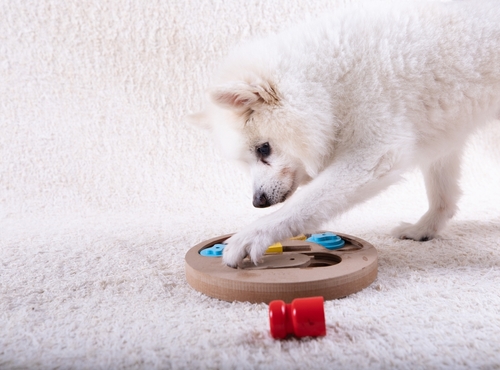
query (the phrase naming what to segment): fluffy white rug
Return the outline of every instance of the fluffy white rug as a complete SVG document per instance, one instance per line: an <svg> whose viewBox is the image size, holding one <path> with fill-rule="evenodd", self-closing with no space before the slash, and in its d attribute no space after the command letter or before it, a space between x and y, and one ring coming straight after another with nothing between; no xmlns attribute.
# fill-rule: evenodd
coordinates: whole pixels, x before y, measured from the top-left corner
<svg viewBox="0 0 500 370"><path fill-rule="evenodd" d="M0 238L0 368L104 368L331 368L500 368L500 173L499 132L491 130L477 137L470 147L464 167L462 209L439 239L424 243L394 240L388 231L402 220L415 221L426 208L425 192L419 174L409 174L406 181L325 227L369 240L379 251L379 276L370 287L344 299L325 302L328 336L317 339L274 341L268 333L267 305L218 301L191 290L184 277L184 254L192 245L211 237L235 231L265 212L252 209L249 181L220 158L205 134L185 125L183 115L202 106L202 92L218 59L240 40L277 30L306 17L335 8L339 1L284 0L264 3L256 0L88 1L42 0L35 2L12 0L0 2Z"/></svg>

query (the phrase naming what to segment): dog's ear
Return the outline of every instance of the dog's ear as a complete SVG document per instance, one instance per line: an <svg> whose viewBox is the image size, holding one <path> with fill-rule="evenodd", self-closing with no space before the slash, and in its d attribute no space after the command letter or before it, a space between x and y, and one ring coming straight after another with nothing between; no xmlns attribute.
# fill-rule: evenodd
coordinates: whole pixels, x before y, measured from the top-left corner
<svg viewBox="0 0 500 370"><path fill-rule="evenodd" d="M205 111L200 111L200 112L189 114L185 116L185 120L189 123L200 128L209 130L211 127L208 116Z"/></svg>
<svg viewBox="0 0 500 370"><path fill-rule="evenodd" d="M265 104L277 104L279 100L278 94L273 86L268 82L263 80L259 80L253 83L242 82L234 82L223 85L217 86L210 92L210 96L213 102L221 106L238 110L243 110L254 109L260 105Z"/></svg>

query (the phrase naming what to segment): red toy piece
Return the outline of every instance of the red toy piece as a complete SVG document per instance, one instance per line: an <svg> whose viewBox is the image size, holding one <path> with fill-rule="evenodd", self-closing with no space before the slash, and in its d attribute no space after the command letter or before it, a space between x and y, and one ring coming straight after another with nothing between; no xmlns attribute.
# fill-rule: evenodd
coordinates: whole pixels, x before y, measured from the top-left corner
<svg viewBox="0 0 500 370"><path fill-rule="evenodd" d="M271 336L276 339L282 339L291 334L297 337L316 336L326 336L326 330L324 308L324 299L321 297L302 298L294 299L290 305L281 300L271 301L269 305L269 315Z"/></svg>

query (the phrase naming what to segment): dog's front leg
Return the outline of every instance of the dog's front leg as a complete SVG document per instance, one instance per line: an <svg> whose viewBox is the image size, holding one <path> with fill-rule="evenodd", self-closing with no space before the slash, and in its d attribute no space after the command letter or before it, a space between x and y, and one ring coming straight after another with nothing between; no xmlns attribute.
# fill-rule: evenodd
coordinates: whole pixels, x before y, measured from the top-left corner
<svg viewBox="0 0 500 370"><path fill-rule="evenodd" d="M253 262L258 263L266 250L271 244L299 234L317 230L322 224L359 203L374 195L399 179L400 172L395 164L393 155L383 155L374 159L367 160L360 155L359 158L351 153L344 160L338 159L305 187L296 193L277 211L256 221L227 240L227 245L224 251L223 259L226 264L235 268L248 254Z"/></svg>

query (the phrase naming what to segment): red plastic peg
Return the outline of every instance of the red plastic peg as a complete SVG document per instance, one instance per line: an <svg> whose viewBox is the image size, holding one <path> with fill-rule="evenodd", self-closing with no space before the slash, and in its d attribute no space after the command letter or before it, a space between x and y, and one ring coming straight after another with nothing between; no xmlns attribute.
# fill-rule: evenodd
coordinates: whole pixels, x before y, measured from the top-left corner
<svg viewBox="0 0 500 370"><path fill-rule="evenodd" d="M270 331L273 338L278 339L282 339L291 334L297 337L316 336L326 336L326 330L324 308L324 301L323 297L312 297L310 298L300 298L293 300L291 304L287 304L281 300L270 301L269 308Z"/></svg>

